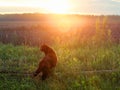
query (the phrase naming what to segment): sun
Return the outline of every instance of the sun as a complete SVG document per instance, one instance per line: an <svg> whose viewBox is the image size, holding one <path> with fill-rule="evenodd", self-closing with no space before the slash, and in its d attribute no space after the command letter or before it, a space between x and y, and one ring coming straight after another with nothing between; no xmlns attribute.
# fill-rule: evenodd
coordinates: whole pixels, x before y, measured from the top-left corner
<svg viewBox="0 0 120 90"><path fill-rule="evenodd" d="M50 0L48 1L43 5L42 6L43 9L48 12L53 13L68 13L70 10L70 2L67 0Z"/></svg>
<svg viewBox="0 0 120 90"><path fill-rule="evenodd" d="M17 1L13 0L14 1L8 0L2 0L2 2L0 2L0 6L7 7L18 7L16 8L21 7L19 8L23 7L37 10L38 12L53 13L60 13L58 14L63 13L69 13L70 12L70 8L72 8L72 4L71 0L31 0L29 3L29 0L15 0Z"/></svg>

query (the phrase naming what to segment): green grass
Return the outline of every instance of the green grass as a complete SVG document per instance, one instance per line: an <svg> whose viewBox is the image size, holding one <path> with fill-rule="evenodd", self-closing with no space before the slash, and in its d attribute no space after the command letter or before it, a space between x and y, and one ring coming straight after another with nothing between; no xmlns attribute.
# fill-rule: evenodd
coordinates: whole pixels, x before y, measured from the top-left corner
<svg viewBox="0 0 120 90"><path fill-rule="evenodd" d="M0 73L0 90L120 90L120 72L104 73L81 73L82 71L91 70L112 70L116 69L120 70L120 45L113 45L106 47L108 46L95 47L87 45L85 46L70 47L66 46L53 46L53 47L57 54L58 58L58 62L53 75L48 78L47 80L43 81L42 82L38 76L34 79L33 79L29 77L13 76L5 74ZM0 44L0 70L4 70L20 72L33 72L37 67L38 63L40 60L44 55L43 53L38 50L40 49L36 47L22 46L14 46L10 44L6 45L2 44Z"/></svg>

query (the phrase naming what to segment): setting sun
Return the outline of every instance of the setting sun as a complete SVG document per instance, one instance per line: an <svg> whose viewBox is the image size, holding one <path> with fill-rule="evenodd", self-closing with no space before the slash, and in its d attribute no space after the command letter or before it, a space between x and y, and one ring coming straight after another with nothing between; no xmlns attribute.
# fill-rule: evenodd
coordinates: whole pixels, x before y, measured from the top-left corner
<svg viewBox="0 0 120 90"><path fill-rule="evenodd" d="M37 12L53 13L60 13L58 14L68 13L72 10L70 10L72 7L72 5L70 0L59 0L61 1L57 0L47 0L41 1L43 0L36 0L28 2L30 1L28 0L22 1L24 0L19 1L19 0L15 2L16 1L6 0L2 0L0 3L1 9L3 7L7 8L7 6L9 10L9 8L13 8L13 7L15 8L10 11L14 11L14 10L16 7L18 11L18 7L21 8L25 8L21 10L23 11L26 10L30 10L32 13L32 11ZM29 9L26 9L27 8Z"/></svg>
<svg viewBox="0 0 120 90"><path fill-rule="evenodd" d="M70 6L70 1L66 0L59 0L61 1L55 0L51 0L49 1L45 1L47 2L43 5L42 6L43 9L51 13L68 13L70 10L71 4Z"/></svg>

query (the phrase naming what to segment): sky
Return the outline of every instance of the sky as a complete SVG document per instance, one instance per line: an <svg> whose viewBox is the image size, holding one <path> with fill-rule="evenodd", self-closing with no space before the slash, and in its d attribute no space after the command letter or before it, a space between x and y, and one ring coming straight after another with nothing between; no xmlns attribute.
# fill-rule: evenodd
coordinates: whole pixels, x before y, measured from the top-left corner
<svg viewBox="0 0 120 90"><path fill-rule="evenodd" d="M83 14L94 14L107 15L105 14L110 15L108 14L113 15L120 15L120 0L0 0L0 14L13 13L66 13Z"/></svg>

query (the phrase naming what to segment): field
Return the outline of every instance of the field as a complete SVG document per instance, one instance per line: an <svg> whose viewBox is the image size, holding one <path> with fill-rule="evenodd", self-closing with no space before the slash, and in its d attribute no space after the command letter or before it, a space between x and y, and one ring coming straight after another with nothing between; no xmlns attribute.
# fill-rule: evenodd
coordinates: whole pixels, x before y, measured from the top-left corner
<svg viewBox="0 0 120 90"><path fill-rule="evenodd" d="M114 20L112 21L116 23L114 25L109 28L109 24L107 22L106 18L102 19L94 19L93 23L89 25L88 23L83 26L80 23L78 26L81 25L80 27L67 27L62 26L54 27L50 27L50 25L44 25L46 24L29 27L30 23L26 28L26 26L22 27L12 27L15 23L9 24L8 26L10 25L10 27L5 26L5 28L1 27L0 30L0 42L1 40L0 47L0 90L120 90L120 50L119 29L120 27L118 25L120 21L117 18L115 22ZM40 60L44 55L39 49L39 48L42 43L46 43L50 45L55 51L57 55L58 58L58 62L56 67L53 73L47 80L43 81L41 81L40 77L32 78L31 75L36 69ZM69 29L69 30L60 32L61 29L67 30L65 29ZM86 17L88 21L90 20ZM7 24L5 23L7 26L8 22L7 20ZM70 29L75 29L73 30L69 31L71 30ZM57 28L59 27L60 29Z"/></svg>
<svg viewBox="0 0 120 90"><path fill-rule="evenodd" d="M63 90L91 90L120 90L120 63L120 45L112 45L114 46L106 47L99 47L101 48L93 47L83 47L71 48L73 49L64 46L64 47L53 46L53 47L56 51L58 58L58 63L53 76L49 77L46 81L41 81L39 77L35 78L37 79L32 79L28 76L25 77L20 75L2 74L1 72L0 77L0 89L3 90ZM0 59L1 69L9 71L20 72L33 72L36 68L38 64L39 60L43 55L39 50L36 46L36 48L25 46L19 46L7 45L1 44L0 47ZM113 70L112 72L105 72L101 70ZM92 72L88 72L90 71L96 71ZM101 72L96 72L97 71L99 71Z"/></svg>
<svg viewBox="0 0 120 90"><path fill-rule="evenodd" d="M32 46L40 45L42 43L47 43L52 44L56 42L56 38L62 40L60 41L65 41L66 39L72 42L74 42L73 38L70 37L73 37L78 38L78 42L82 42L80 41L86 42L95 34L96 30L96 22L99 21L98 23L99 27L97 27L104 30L101 30L107 32L107 30L110 30L111 32L111 36L113 40L115 43L119 43L120 41L120 26L119 28L120 22L120 16L101 16L83 15L62 15L36 14L19 14L11 15L7 14L9 15L0 15L0 41L3 43L12 43L16 45L26 44Z"/></svg>

